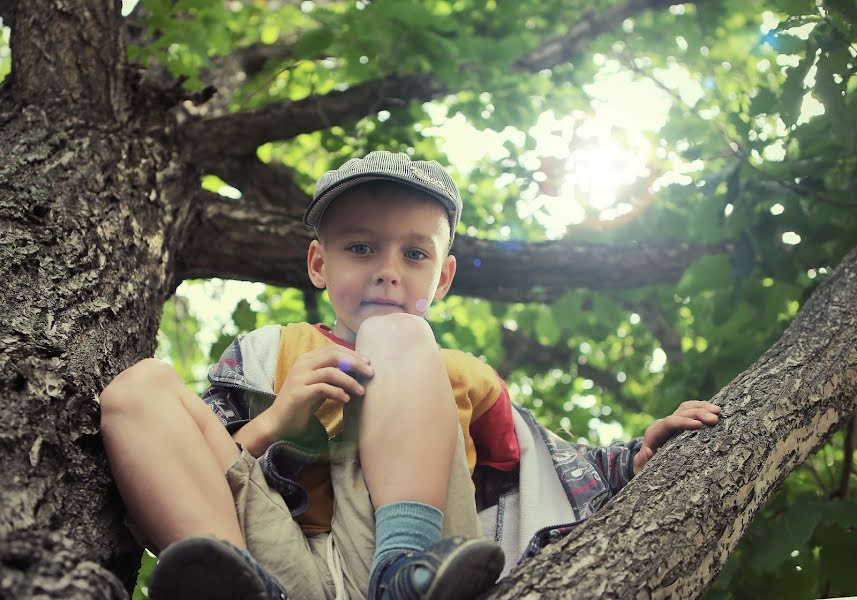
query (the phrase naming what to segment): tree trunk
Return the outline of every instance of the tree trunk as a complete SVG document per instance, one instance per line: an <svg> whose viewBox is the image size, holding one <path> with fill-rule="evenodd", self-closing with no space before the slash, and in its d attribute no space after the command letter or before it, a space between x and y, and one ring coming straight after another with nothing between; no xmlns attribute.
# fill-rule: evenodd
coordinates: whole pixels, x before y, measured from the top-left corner
<svg viewBox="0 0 857 600"><path fill-rule="evenodd" d="M111 57L113 69L105 69L104 56L122 57L125 50L115 33L121 30L117 3L104 0L63 8L46 1L18 3L13 37L14 75L0 94L0 278L0 313L5 317L0 337L0 395L5 409L0 427L3 485L0 489L0 597L121 598L133 583L141 552L122 524L123 510L112 482L99 434L99 409L95 395L120 371L153 352L163 302L174 288L174 257L188 220L187 203L178 202L198 187L198 178L183 166L170 140L166 111L139 104L147 96L126 81L124 62Z"/></svg>

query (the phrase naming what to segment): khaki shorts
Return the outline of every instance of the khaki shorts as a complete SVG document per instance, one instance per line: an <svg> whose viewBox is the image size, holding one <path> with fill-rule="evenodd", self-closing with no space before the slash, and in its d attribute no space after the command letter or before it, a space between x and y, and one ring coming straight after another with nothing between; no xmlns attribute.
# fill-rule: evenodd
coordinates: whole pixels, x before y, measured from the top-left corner
<svg viewBox="0 0 857 600"><path fill-rule="evenodd" d="M331 441L331 474L334 496L331 532L307 538L292 517L280 494L269 487L258 462L245 449L226 474L233 495L240 525L250 554L282 584L291 600L363 599L368 589L369 570L374 554L374 512L362 474L355 444ZM474 499L474 489L467 464L462 434L460 428L450 476L447 506L444 515L443 536L458 535L477 537L481 532Z"/></svg>

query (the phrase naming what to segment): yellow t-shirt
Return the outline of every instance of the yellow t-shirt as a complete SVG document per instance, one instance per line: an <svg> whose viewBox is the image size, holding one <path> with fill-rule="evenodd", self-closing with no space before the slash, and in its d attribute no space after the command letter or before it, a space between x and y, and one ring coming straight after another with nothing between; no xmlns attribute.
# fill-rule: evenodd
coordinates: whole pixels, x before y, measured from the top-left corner
<svg viewBox="0 0 857 600"><path fill-rule="evenodd" d="M460 351L440 349L446 367L457 406L469 469L473 473L477 459L476 448L470 430L471 423L490 410L505 391L500 380L492 368L477 358ZM308 510L296 519L306 536L311 536L330 531L333 505L333 492L328 462L309 465L303 469L297 480L308 492L310 500ZM283 326L280 337L279 354L274 376L274 391L279 392L292 366L300 355L328 344L338 343L347 347L354 348L325 330L307 323L297 323ZM327 399L315 413L331 440L343 429L343 405ZM516 454L517 446L510 453Z"/></svg>

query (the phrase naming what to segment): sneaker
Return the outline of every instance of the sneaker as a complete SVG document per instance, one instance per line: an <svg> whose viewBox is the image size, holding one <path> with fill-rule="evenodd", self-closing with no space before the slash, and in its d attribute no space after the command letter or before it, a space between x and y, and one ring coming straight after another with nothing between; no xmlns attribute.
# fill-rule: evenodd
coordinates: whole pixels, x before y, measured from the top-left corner
<svg viewBox="0 0 857 600"><path fill-rule="evenodd" d="M484 538L469 539L461 537L442 539L422 552L405 552L391 557L377 567L370 578L368 600L470 600L489 589L496 581L503 569L504 555L501 548L494 541Z"/></svg>
<svg viewBox="0 0 857 600"><path fill-rule="evenodd" d="M216 600L286 600L287 595L274 578L257 563L246 550L241 550L224 541L209 537L190 537L171 544L160 555L150 580L149 595L152 600L193 600L197 599Z"/></svg>

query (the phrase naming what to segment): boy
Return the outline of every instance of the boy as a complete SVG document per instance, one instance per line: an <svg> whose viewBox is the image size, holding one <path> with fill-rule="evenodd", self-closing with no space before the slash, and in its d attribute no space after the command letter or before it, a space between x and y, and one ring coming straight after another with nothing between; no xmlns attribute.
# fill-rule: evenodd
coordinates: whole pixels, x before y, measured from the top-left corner
<svg viewBox="0 0 857 600"><path fill-rule="evenodd" d="M332 329L304 324L264 327L233 343L211 374L205 403L186 390L170 367L148 358L119 375L101 395L103 434L114 477L136 525L148 538L150 548L164 549L151 581L151 598L335 598L346 597L448 599L475 597L489 588L503 569L503 559L530 555L594 511L633 476L674 432L716 423L717 408L707 403L684 403L675 414L648 428L644 440L605 449L578 449L547 433L526 413L512 408L503 385L489 367L463 353L440 352L423 317L432 301L446 296L457 266L449 252L462 205L453 181L436 162L411 161L405 154L374 152L322 176L304 220L319 233L308 249L308 275L315 286L327 289L337 318ZM565 495L551 510L524 510L535 490L540 496ZM547 455L555 470L548 479L521 456ZM496 527L495 542L479 535L481 528Z"/></svg>

